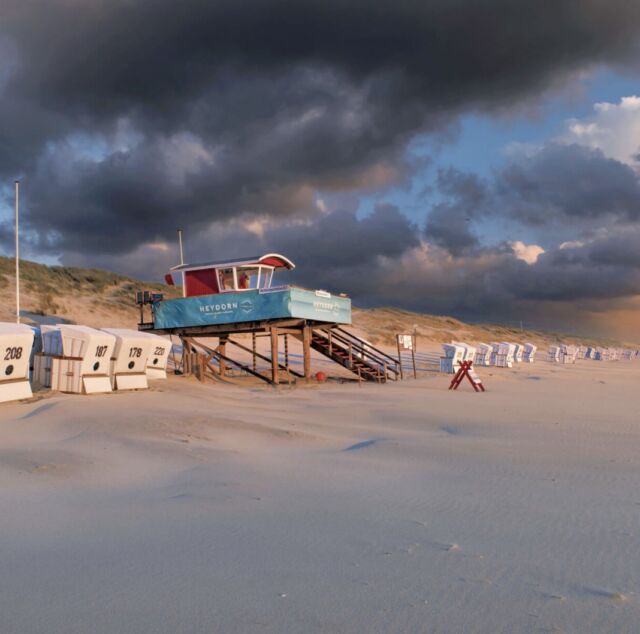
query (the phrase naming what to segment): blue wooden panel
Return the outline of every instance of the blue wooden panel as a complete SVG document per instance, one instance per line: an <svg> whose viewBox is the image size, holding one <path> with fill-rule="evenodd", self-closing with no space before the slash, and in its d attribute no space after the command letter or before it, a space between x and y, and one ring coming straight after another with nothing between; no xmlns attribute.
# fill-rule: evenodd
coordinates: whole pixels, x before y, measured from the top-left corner
<svg viewBox="0 0 640 634"><path fill-rule="evenodd" d="M288 290L264 294L253 291L202 296L162 301L154 305L154 327L158 329L168 329L184 327L226 324L289 317L289 295Z"/></svg>
<svg viewBox="0 0 640 634"><path fill-rule="evenodd" d="M349 298L336 297L296 288L283 288L266 291L250 291L165 300L153 304L154 324L155 329L168 329L212 325L228 324L290 317L335 323L351 324L351 302Z"/></svg>
<svg viewBox="0 0 640 634"><path fill-rule="evenodd" d="M348 298L330 295L328 298L325 293L321 293L295 288L290 289L291 296L290 307L292 316L307 319L334 323L351 324L351 300Z"/></svg>

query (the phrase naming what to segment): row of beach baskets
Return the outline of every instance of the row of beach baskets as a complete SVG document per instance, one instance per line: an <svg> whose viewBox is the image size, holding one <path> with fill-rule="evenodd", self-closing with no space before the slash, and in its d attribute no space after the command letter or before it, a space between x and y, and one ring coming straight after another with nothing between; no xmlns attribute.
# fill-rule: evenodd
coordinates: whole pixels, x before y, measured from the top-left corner
<svg viewBox="0 0 640 634"><path fill-rule="evenodd" d="M534 363L537 347L531 343L525 343L493 342L489 344L483 343L474 346L461 342L453 342L442 345L444 356L440 357L440 372L455 373L462 361L472 361L475 366L491 366L511 368L516 363Z"/></svg>
<svg viewBox="0 0 640 634"><path fill-rule="evenodd" d="M172 344L169 339L152 334L126 329L97 329L85 326L68 324L46 325L35 328L22 324L0 323L0 402L32 397L31 383L57 391L82 394L102 393L123 390L147 389L149 379L165 379L167 366Z"/></svg>

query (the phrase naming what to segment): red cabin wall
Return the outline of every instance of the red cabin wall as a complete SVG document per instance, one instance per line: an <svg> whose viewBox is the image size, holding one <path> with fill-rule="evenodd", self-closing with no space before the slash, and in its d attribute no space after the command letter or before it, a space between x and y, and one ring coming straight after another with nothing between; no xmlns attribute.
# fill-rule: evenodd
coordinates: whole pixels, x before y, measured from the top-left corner
<svg viewBox="0 0 640 634"><path fill-rule="evenodd" d="M215 294L219 293L216 269L206 269L186 271L185 273L186 297Z"/></svg>

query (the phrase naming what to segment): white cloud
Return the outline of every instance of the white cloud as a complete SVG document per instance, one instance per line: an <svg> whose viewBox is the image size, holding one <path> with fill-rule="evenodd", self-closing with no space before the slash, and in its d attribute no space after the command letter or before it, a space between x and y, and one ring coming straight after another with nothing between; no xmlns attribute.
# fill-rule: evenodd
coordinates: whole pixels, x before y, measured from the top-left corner
<svg viewBox="0 0 640 634"><path fill-rule="evenodd" d="M604 154L619 161L637 166L634 157L640 149L640 96L628 96L623 98L617 103L601 102L593 105L593 115L580 119L574 118L568 120L564 131L558 140L567 143L576 143L601 150Z"/></svg>
<svg viewBox="0 0 640 634"><path fill-rule="evenodd" d="M545 249L538 245L534 244L528 245L520 241L513 241L508 243L512 249L516 258L525 262L531 265L535 264L540 256L545 252Z"/></svg>
<svg viewBox="0 0 640 634"><path fill-rule="evenodd" d="M575 241L566 241L561 243L558 248L561 250L568 249L579 248L584 247L586 243L583 241L577 240L573 240Z"/></svg>

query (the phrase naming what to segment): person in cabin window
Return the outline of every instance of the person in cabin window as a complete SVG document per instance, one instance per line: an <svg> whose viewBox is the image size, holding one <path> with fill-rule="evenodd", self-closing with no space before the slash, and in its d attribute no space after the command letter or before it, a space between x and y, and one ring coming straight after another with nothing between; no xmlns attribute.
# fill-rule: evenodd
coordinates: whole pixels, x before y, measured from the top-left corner
<svg viewBox="0 0 640 634"><path fill-rule="evenodd" d="M241 290L245 290L249 288L249 277L247 273L246 272L242 272L238 278L238 283L240 291Z"/></svg>

